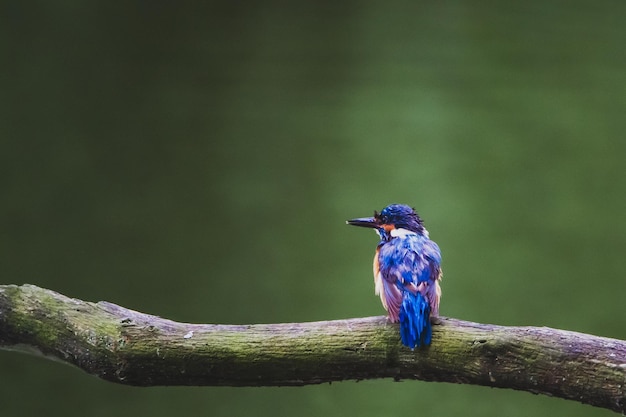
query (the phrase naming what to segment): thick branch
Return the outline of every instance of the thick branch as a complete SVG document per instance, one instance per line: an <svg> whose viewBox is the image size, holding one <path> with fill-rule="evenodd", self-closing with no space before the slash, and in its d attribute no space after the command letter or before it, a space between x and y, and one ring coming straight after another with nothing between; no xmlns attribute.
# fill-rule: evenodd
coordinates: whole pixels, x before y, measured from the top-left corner
<svg viewBox="0 0 626 417"><path fill-rule="evenodd" d="M180 323L137 312L106 302L93 303L69 298L55 292L30 285L0 285L0 348L43 354L77 366L87 372L113 382L144 386L167 385L292 386L334 381L381 378L408 379L473 384L522 390L570 399L624 413L626 409L626 342L578 333L547 328L497 326L447 319L435 327L432 346L412 351L400 345L397 326L388 323L383 317L304 323L245 325L217 325Z"/></svg>

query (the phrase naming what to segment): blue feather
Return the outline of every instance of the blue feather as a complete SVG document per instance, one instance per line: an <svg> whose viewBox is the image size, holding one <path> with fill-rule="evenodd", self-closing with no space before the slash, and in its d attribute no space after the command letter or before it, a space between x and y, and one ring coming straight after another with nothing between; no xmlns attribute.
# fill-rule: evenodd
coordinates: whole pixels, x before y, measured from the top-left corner
<svg viewBox="0 0 626 417"><path fill-rule="evenodd" d="M431 343L432 331L430 320L430 307L428 302L421 293L413 294L409 292L404 292L403 301L400 308L399 318L400 324L400 331L402 343L409 348L413 349L422 345L428 345Z"/></svg>

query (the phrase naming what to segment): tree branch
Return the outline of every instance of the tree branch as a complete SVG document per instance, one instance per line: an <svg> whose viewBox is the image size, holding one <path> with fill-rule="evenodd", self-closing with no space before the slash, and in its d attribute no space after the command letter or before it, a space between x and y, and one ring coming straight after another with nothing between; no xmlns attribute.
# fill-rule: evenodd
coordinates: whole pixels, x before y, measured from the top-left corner
<svg viewBox="0 0 626 417"><path fill-rule="evenodd" d="M0 285L0 348L40 354L72 364L90 373L112 382L142 386L169 385L272 386L295 386L335 381L386 378L462 383L521 390L574 400L622 413L626 413L626 342L618 340L549 328L496 326L449 319L434 328L432 346L411 351L400 344L397 325L389 324L384 317L375 317L321 322L247 325L220 325L180 323L127 309L107 302L92 303L66 297L55 292L30 285Z"/></svg>

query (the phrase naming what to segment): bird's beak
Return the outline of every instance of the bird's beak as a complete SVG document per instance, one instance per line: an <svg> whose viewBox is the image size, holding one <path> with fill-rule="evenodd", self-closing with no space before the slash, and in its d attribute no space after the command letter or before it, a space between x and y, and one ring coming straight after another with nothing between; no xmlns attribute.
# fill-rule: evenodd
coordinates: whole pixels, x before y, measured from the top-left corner
<svg viewBox="0 0 626 417"><path fill-rule="evenodd" d="M378 221L373 217L369 217L367 218L357 218L349 220L346 223L349 225L364 227L373 228L377 228L379 225Z"/></svg>

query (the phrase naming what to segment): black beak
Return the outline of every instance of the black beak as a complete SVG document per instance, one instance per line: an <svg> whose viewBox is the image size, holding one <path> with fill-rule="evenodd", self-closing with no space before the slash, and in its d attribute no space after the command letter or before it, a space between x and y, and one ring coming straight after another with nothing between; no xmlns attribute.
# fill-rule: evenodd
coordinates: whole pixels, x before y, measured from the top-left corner
<svg viewBox="0 0 626 417"><path fill-rule="evenodd" d="M372 228L376 228L380 225L379 224L375 217L370 217L368 218L357 218L349 220L346 223L349 225L364 227Z"/></svg>

